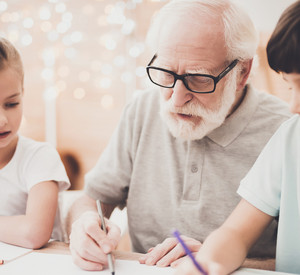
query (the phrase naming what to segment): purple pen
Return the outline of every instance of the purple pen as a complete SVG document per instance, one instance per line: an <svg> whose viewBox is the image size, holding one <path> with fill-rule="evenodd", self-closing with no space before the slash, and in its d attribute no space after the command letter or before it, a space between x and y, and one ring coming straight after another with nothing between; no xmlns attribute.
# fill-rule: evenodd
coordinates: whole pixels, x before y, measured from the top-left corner
<svg viewBox="0 0 300 275"><path fill-rule="evenodd" d="M192 253L186 245L180 236L180 234L178 230L175 230L173 233L173 234L177 239L184 249L186 253L190 258L195 266L202 274L207 275L208 275L206 271L204 271L204 270L198 262L197 262Z"/></svg>

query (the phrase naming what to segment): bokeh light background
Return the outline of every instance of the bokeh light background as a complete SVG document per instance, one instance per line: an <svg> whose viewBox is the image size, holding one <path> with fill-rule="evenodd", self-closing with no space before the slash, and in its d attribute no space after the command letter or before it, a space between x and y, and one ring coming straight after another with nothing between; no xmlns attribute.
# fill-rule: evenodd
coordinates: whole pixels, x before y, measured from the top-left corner
<svg viewBox="0 0 300 275"><path fill-rule="evenodd" d="M61 154L69 151L79 160L83 174L93 166L106 145L120 117L123 107L133 94L149 85L144 68L152 54L147 49L144 42L151 16L168 1L132 0L123 1L107 0L0 0L0 35L9 39L21 53L25 70L24 116L21 130L22 134L41 141L46 140L55 145ZM278 76L268 70L264 51L266 42L282 10L293 1L289 0L236 0L249 11L261 33L261 44L258 51L257 72L254 76L254 82L259 88L288 100L288 95Z"/></svg>

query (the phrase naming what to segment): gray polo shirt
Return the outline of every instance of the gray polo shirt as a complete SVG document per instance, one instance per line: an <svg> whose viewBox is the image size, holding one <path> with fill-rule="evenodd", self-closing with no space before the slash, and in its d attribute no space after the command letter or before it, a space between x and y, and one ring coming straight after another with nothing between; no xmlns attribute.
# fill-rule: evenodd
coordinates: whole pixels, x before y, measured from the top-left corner
<svg viewBox="0 0 300 275"><path fill-rule="evenodd" d="M138 93L126 107L117 128L108 145L95 166L86 176L85 192L95 199L99 198L104 202L110 204L117 204L121 207L127 206L129 231L134 251L144 253L150 248L172 235L172 230L176 228L183 234L203 242L207 235L222 224L240 200L239 196L236 192L240 182L251 167L264 146L281 123L290 117L287 104L277 98L265 93L258 92L247 86L247 91L243 101L236 111L225 120L224 124L200 140L188 141L173 137L159 115L159 92L155 90L149 90ZM275 248L276 227L274 222L249 255L257 257L274 256Z"/></svg>

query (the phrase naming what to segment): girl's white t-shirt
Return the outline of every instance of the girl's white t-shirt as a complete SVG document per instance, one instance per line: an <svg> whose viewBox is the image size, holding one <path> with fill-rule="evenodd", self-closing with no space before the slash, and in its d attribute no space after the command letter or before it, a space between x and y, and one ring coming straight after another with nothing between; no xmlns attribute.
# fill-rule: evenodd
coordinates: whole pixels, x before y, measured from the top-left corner
<svg viewBox="0 0 300 275"><path fill-rule="evenodd" d="M58 153L54 147L50 144L45 142L38 142L22 136L19 136L18 143L14 155L8 164L0 170L0 216L8 216L21 215L25 214L28 195L31 188L37 184L46 181L56 181L58 184L60 192L69 188L70 184L66 171ZM65 241L66 237L63 228L60 214L61 194L60 194L57 212L51 238L56 240Z"/></svg>

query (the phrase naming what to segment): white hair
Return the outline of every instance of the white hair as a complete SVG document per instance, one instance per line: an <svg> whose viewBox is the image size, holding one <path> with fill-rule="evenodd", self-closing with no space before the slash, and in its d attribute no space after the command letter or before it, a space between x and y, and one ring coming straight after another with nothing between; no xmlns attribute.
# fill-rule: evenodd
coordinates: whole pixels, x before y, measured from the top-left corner
<svg viewBox="0 0 300 275"><path fill-rule="evenodd" d="M258 34L248 14L241 8L229 0L173 0L164 6L153 16L146 40L148 45L149 45L155 53L159 45L160 30L172 15L181 20L186 20L186 18L190 18L196 26L197 24L197 19L205 16L209 16L217 20L221 21L224 27L224 39L226 44L228 60L238 59L242 61L251 59L254 57L258 43Z"/></svg>

